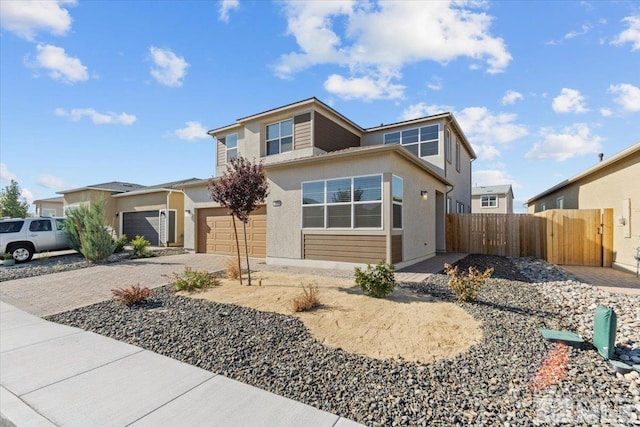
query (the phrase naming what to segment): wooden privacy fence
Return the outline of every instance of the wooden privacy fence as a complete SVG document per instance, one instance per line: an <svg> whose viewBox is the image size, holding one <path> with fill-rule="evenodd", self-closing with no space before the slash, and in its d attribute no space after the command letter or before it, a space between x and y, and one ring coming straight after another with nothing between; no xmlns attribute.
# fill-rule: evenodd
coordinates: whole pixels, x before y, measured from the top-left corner
<svg viewBox="0 0 640 427"><path fill-rule="evenodd" d="M544 259L555 264L566 265L611 266L613 249L613 209L581 210L555 209L533 214L447 214L447 251L519 257L531 256Z"/></svg>

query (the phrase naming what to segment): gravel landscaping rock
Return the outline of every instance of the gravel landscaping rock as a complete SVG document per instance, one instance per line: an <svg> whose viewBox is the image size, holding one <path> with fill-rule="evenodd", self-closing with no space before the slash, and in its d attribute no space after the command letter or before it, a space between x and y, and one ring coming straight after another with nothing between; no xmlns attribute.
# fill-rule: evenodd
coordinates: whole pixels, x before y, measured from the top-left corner
<svg viewBox="0 0 640 427"><path fill-rule="evenodd" d="M129 308L109 301L52 316L50 320L82 328L139 346L368 425L513 425L584 424L633 425L640 417L640 401L637 375L618 376L592 349L570 348L564 376L557 384L538 390L531 387L531 381L555 345L544 340L537 328L565 328L579 333L588 340L588 322L594 311L590 306L597 302L610 303L617 312L619 325L631 325L619 335L619 353L639 358L640 333L634 322L640 311L640 297L594 296L592 287L577 282L540 260L471 255L457 263L462 270L472 265L482 270L487 267L495 268L493 276L481 290L477 302L464 304L463 308L482 322L483 341L455 358L425 365L396 359L378 360L323 346L312 337L302 323L294 317L174 295L169 287L156 288L147 304ZM448 277L438 273L419 284L402 284L418 293L427 293L445 302L455 300L447 285Z"/></svg>

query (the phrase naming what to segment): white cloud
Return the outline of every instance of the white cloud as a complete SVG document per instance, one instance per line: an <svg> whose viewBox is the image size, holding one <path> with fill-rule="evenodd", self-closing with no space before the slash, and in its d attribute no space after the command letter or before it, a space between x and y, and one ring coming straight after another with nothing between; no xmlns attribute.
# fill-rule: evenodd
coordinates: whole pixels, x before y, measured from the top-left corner
<svg viewBox="0 0 640 427"><path fill-rule="evenodd" d="M33 193L29 190L25 188L21 188L21 197L25 199L26 200L28 204L32 204L34 200L34 198Z"/></svg>
<svg viewBox="0 0 640 427"><path fill-rule="evenodd" d="M480 186L503 185L511 184L514 189L523 187L504 169L504 165L500 164L494 169L474 170L472 180L474 186Z"/></svg>
<svg viewBox="0 0 640 427"><path fill-rule="evenodd" d="M622 83L623 84L610 85L609 92L615 95L614 102L620 105L625 112L636 112L640 111L640 88L630 84Z"/></svg>
<svg viewBox="0 0 640 427"><path fill-rule="evenodd" d="M178 57L174 52L169 49L164 49L151 46L149 49L150 56L153 63L150 73L159 83L169 87L178 87L182 86L186 71L190 64L185 61L183 57Z"/></svg>
<svg viewBox="0 0 640 427"><path fill-rule="evenodd" d="M568 113L572 112L577 113L584 113L588 111L585 104L585 98L576 90L567 88L563 88L560 95L554 98L552 104L553 110L557 113Z"/></svg>
<svg viewBox="0 0 640 427"><path fill-rule="evenodd" d="M38 32L47 32L57 36L63 36L70 30L72 21L68 11L63 6L67 5L72 6L76 4L76 0L56 0L44 1L22 0L20 1L4 0L0 2L0 26L5 29L29 41L33 41Z"/></svg>
<svg viewBox="0 0 640 427"><path fill-rule="evenodd" d="M173 133L179 138L185 140L191 141L197 139L202 139L209 138L211 137L207 134L207 130L202 126L200 122L196 121L187 121L185 128L178 129Z"/></svg>
<svg viewBox="0 0 640 427"><path fill-rule="evenodd" d="M66 186L65 182L61 178L49 175L39 175L37 182L42 186L49 189L62 188Z"/></svg>
<svg viewBox="0 0 640 427"><path fill-rule="evenodd" d="M9 171L5 163L0 163L0 179L4 181L7 181L16 180L17 176L13 173Z"/></svg>
<svg viewBox="0 0 640 427"><path fill-rule="evenodd" d="M68 117L73 121L78 121L85 117L89 117L94 124L114 124L131 125L138 119L135 115L128 114L123 112L119 114L112 112L101 113L92 108L76 108L68 111L62 108L55 108L54 114L61 117Z"/></svg>
<svg viewBox="0 0 640 427"><path fill-rule="evenodd" d="M576 156L580 156L600 152L602 148L601 142L605 139L599 136L591 134L588 124L584 123L577 123L569 127L565 128L556 134L552 129L541 129L540 134L542 141L534 144L532 149L526 153L525 158L539 160L549 159L561 162Z"/></svg>
<svg viewBox="0 0 640 427"><path fill-rule="evenodd" d="M632 47L631 46L631 51L640 50L640 15L626 17L621 21L628 25L628 28L619 34L612 42L612 44L617 45L621 45L627 43L631 43Z"/></svg>
<svg viewBox="0 0 640 427"><path fill-rule="evenodd" d="M430 89L436 91L440 91L443 87L443 80L441 77L437 76L433 76L429 82L427 82L426 86Z"/></svg>
<svg viewBox="0 0 640 427"><path fill-rule="evenodd" d="M588 23L586 23L582 25L580 30L575 30L568 33L563 37L566 39L572 39L586 34L592 29L592 25Z"/></svg>
<svg viewBox="0 0 640 427"><path fill-rule="evenodd" d="M219 20L224 22L228 22L230 10L231 11L239 8L239 0L220 0L219 16Z"/></svg>
<svg viewBox="0 0 640 427"><path fill-rule="evenodd" d="M361 99L367 101L378 99L395 99L402 98L405 86L390 83L389 78L374 78L370 77L346 78L336 74L332 74L324 83L324 88L330 93L344 99Z"/></svg>
<svg viewBox="0 0 640 427"><path fill-rule="evenodd" d="M528 129L523 125L516 123L517 115L508 113L494 113L490 111L485 107L469 107L464 109L455 116L471 142L478 144L486 144L490 145L501 144L506 144L528 135Z"/></svg>
<svg viewBox="0 0 640 427"><path fill-rule="evenodd" d="M381 2L376 4L346 0L326 2L288 0L283 4L288 23L288 34L295 36L299 50L282 55L274 67L277 75L282 78L287 78L299 71L318 64L334 64L347 67L351 76L340 81L387 80L387 85L401 87L391 83L389 79L399 79L402 68L407 64L425 61L433 61L444 64L461 57L466 57L477 62L484 62L488 73L502 73L512 59L503 40L490 34L492 19L484 10L478 10L476 2ZM362 97L361 84L353 84L354 93L343 93L341 96ZM383 98L389 98L388 90L374 90ZM339 35L334 28L347 28ZM375 95L367 95L366 99L375 99Z"/></svg>
<svg viewBox="0 0 640 427"><path fill-rule="evenodd" d="M448 112L454 112L454 107L446 105L428 105L425 103L419 103L411 105L404 109L400 117L400 120L404 121Z"/></svg>
<svg viewBox="0 0 640 427"><path fill-rule="evenodd" d="M511 90L508 90L503 97L501 101L502 105L511 105L515 104L516 101L525 99L524 98L524 96L519 92Z"/></svg>
<svg viewBox="0 0 640 427"><path fill-rule="evenodd" d="M44 45L38 44L37 48L36 63L29 63L26 65L43 68L49 71L50 78L71 84L89 79L87 67L83 65L79 59L74 57L68 56L63 48L51 45Z"/></svg>
<svg viewBox="0 0 640 427"><path fill-rule="evenodd" d="M611 109L607 108L602 108L601 107L600 112L603 117L610 117L613 113Z"/></svg>

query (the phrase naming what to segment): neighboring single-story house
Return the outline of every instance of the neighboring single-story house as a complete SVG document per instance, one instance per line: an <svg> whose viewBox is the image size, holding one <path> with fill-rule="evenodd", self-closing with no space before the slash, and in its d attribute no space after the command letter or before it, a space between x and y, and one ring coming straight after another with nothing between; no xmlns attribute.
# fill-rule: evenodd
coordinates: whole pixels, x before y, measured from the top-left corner
<svg viewBox="0 0 640 427"><path fill-rule="evenodd" d="M549 209L593 209L612 208L614 217L613 267L635 272L636 268L636 262L634 256L640 243L640 141L630 147L611 157L603 160L581 173L529 199L526 204L529 213L540 212Z"/></svg>
<svg viewBox="0 0 640 427"><path fill-rule="evenodd" d="M81 204L93 202L101 198L105 201L105 223L118 235L126 234L129 239L133 239L138 235L142 236L154 246L182 246L184 235L184 193L178 188L187 183L202 180L195 178L191 178L152 186L144 186L137 184L118 182L103 183L59 192L63 195L65 211Z"/></svg>
<svg viewBox="0 0 640 427"><path fill-rule="evenodd" d="M64 205L64 197L53 197L51 198L35 200L34 199L33 204L35 208L35 215L43 217L62 217L64 213L63 205Z"/></svg>
<svg viewBox="0 0 640 427"><path fill-rule="evenodd" d="M476 186L472 188L472 213L513 213L513 201L514 197L511 184L506 185Z"/></svg>
<svg viewBox="0 0 640 427"><path fill-rule="evenodd" d="M216 141L216 177L223 175L228 161L237 156L264 162L270 193L265 204L253 214L247 227L250 256L265 257L268 263L346 268L367 263L389 262L401 266L418 262L446 250L446 212L471 212L471 162L476 156L453 115L448 113L366 129L362 128L314 97L302 101L239 119L233 124L209 131ZM190 251L234 255L235 245L232 222L227 210L212 202L207 187L207 179L181 186L185 194L185 248Z"/></svg>

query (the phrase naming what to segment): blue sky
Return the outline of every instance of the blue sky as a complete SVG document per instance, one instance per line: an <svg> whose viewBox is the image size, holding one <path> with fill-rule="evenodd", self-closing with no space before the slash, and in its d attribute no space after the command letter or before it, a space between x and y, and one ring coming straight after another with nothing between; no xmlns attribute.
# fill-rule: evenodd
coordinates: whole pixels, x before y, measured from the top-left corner
<svg viewBox="0 0 640 427"><path fill-rule="evenodd" d="M43 2L4 0L0 1L0 183L3 188L12 179L18 180L27 201L56 196L57 191L115 180L150 185L192 177L207 178L215 174L213 139L205 131L233 123L237 118L315 96L364 128L447 111L453 112L479 156L473 165L473 185L513 184L517 211L527 199L597 163L600 152L607 158L640 141L640 3L591 1L409 2L355 1L87 1L63 0Z"/></svg>

